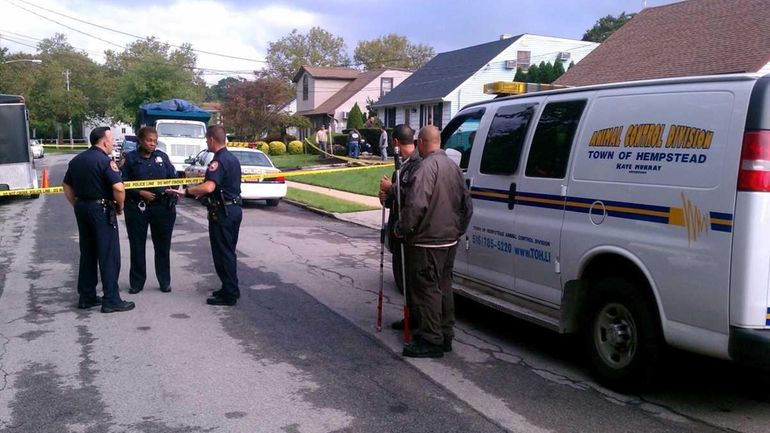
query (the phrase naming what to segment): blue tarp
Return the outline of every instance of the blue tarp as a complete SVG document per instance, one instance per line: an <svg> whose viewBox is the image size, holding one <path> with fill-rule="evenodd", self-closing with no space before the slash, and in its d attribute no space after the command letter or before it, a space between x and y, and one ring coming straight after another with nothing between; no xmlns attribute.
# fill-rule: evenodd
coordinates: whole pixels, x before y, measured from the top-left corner
<svg viewBox="0 0 770 433"><path fill-rule="evenodd" d="M188 101L180 99L172 99L155 103L149 103L141 105L140 108L148 111L152 110L186 112L206 112L206 111Z"/></svg>

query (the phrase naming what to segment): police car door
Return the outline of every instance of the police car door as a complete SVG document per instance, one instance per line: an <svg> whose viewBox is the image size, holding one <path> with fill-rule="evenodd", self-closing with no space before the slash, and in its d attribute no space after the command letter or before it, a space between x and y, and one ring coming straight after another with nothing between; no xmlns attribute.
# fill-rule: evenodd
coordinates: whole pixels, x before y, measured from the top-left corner
<svg viewBox="0 0 770 433"><path fill-rule="evenodd" d="M468 175L471 182L471 193L473 198L474 212L468 231L469 241L466 245L468 257L468 277L474 281L498 290L513 292L515 287L516 269L514 246L518 232L515 222L515 198L517 194L522 153L530 125L537 112L541 98L529 98L525 100L513 100L502 103L493 108L494 112L486 117L481 129L487 131L482 143L477 142L470 160Z"/></svg>
<svg viewBox="0 0 770 433"><path fill-rule="evenodd" d="M585 95L556 95L545 100L539 116L533 124L534 129L525 161L518 180L514 213L516 225L515 230L516 237L513 241L513 253L516 271L516 291L553 305L560 304L562 296L559 260L560 242L567 188L567 168L578 126L587 102Z"/></svg>

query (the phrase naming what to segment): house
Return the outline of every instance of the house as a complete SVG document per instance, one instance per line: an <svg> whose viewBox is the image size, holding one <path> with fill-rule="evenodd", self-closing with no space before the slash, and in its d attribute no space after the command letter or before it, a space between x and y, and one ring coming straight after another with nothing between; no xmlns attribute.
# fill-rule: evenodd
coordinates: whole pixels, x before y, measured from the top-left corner
<svg viewBox="0 0 770 433"><path fill-rule="evenodd" d="M656 78L748 72L770 73L770 38L766 30L770 27L770 5L767 0L691 0L668 5L644 9L611 36L581 62L557 80L556 84L575 86Z"/></svg>
<svg viewBox="0 0 770 433"><path fill-rule="evenodd" d="M387 126L405 123L416 129L431 123L441 128L465 105L490 99L495 96L483 93L483 84L498 81L512 81L518 68L525 71L533 64L562 62L566 70L571 62L578 63L599 44L597 43L539 35L524 34L513 37L504 34L499 40L439 54L376 103L374 107L385 112L385 121Z"/></svg>
<svg viewBox="0 0 770 433"><path fill-rule="evenodd" d="M355 69L343 68L302 66L293 79L297 89L296 106L297 114L308 117L313 123L315 130L322 125L328 125L333 132L343 130L347 122L347 115L356 102L360 109L365 112L368 104L381 98L411 75L410 71L402 69L392 68L374 69L362 72Z"/></svg>

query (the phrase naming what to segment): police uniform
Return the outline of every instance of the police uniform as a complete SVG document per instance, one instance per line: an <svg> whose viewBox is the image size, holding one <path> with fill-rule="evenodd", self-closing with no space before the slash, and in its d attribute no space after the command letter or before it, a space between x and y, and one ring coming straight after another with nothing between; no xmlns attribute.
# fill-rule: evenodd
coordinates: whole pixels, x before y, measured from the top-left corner
<svg viewBox="0 0 770 433"><path fill-rule="evenodd" d="M156 195L155 201L145 201L139 194L139 189L126 190L125 220L129 240L131 261L130 268L130 293L137 293L143 289L146 279L146 245L147 231L149 226L154 249L155 270L161 291L170 291L170 249L173 229L176 218L176 197L164 194L165 187L143 189ZM149 157L144 157L138 149L126 154L123 168L123 180L128 181L172 178L176 178L176 170L165 153L155 149Z"/></svg>
<svg viewBox="0 0 770 433"><path fill-rule="evenodd" d="M122 182L120 172L115 162L98 147L94 146L74 157L69 163L63 182L72 187L76 199L74 207L79 233L80 261L77 286L79 297L79 305L88 306L99 302L96 291L97 279L97 263L103 289L102 305L117 305L122 303L118 287L118 280L120 269L120 249L115 205L113 199L112 185Z"/></svg>
<svg viewBox="0 0 770 433"><path fill-rule="evenodd" d="M239 298L240 294L238 283L236 257L236 249L242 216L241 201L241 166L237 158L224 147L217 151L209 165L205 175L205 181L212 181L217 185L213 193L207 195L209 237L215 269L222 283L221 289L214 292L214 296L233 303Z"/></svg>

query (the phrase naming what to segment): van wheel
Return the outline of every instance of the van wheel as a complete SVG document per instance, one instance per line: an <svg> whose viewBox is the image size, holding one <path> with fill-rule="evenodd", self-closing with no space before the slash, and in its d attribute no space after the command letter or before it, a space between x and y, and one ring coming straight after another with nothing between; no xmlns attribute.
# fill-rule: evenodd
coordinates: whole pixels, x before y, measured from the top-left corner
<svg viewBox="0 0 770 433"><path fill-rule="evenodd" d="M622 278L610 277L601 280L595 285L593 299L589 312L589 326L585 331L586 343L592 370L598 381L608 387L620 391L631 391L648 383L657 365L662 345L662 341L657 311L637 285Z"/></svg>
<svg viewBox="0 0 770 433"><path fill-rule="evenodd" d="M267 199L266 202L267 206L274 207L279 205L280 199Z"/></svg>
<svg viewBox="0 0 770 433"><path fill-rule="evenodd" d="M31 197L29 198L34 199L38 199L40 196L40 194L33 194L29 196Z"/></svg>

